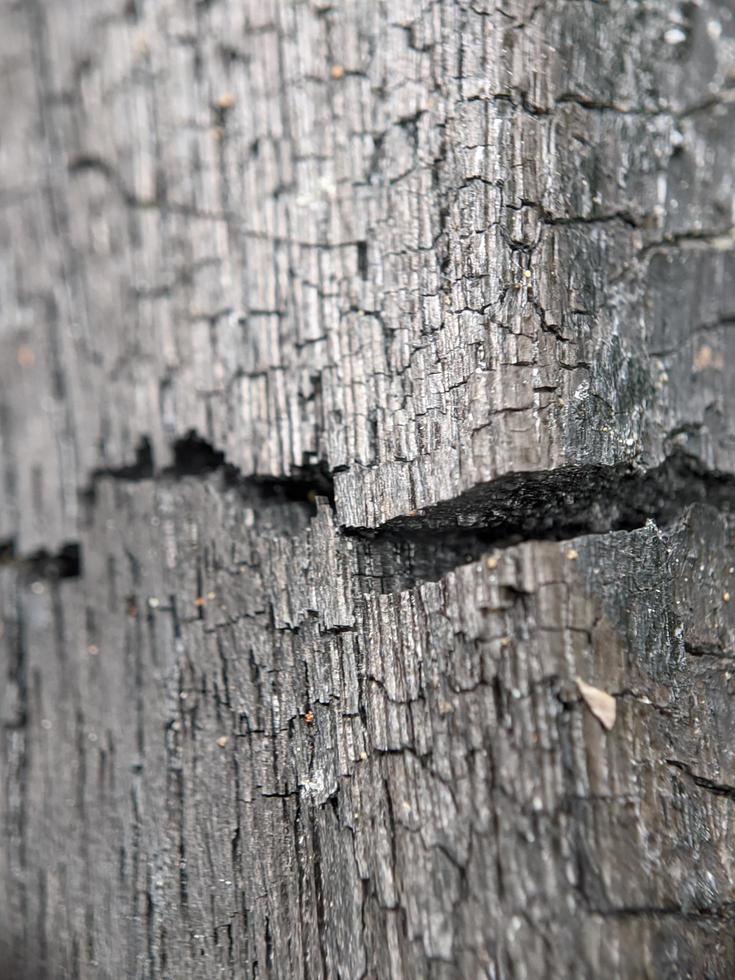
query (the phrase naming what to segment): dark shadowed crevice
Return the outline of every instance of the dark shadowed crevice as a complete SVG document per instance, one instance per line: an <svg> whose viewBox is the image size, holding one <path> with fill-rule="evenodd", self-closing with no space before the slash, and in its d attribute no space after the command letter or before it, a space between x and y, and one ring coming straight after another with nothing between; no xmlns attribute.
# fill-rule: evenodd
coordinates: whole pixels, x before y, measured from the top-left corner
<svg viewBox="0 0 735 980"><path fill-rule="evenodd" d="M96 482L103 478L117 479L129 482L134 482L152 478L156 472L151 444L148 437L142 436L135 451L135 461L131 464L124 465L117 467L99 468L93 471L92 476L82 495L94 498L94 491Z"/></svg>
<svg viewBox="0 0 735 980"><path fill-rule="evenodd" d="M344 535L379 546L384 543L410 545L418 553L423 550L445 554L452 568L461 562L462 554L481 554L491 547L503 547L531 540L566 540L580 536L640 528L650 521L663 528L673 523L693 503L707 504L722 512L735 511L735 476L705 469L697 459L680 452L671 455L655 468L643 469L624 464L616 466L571 466L545 471L509 474L476 486L458 496L412 513L394 518L375 528L341 526ZM334 478L324 462L297 467L284 477L245 475L208 442L192 431L174 443L174 465L158 475L164 480L223 472L226 486L267 501L305 502L313 505L318 496L334 504ZM125 471L102 471L102 475L126 478ZM445 563L439 556L435 559L442 567Z"/></svg>
<svg viewBox="0 0 735 980"><path fill-rule="evenodd" d="M392 519L377 528L341 527L339 533L350 540L359 578L366 591L396 592L426 581L435 581L460 566L476 560L490 551L528 541L563 540L643 527L650 520L662 529L674 523L691 504L707 504L722 512L735 511L735 477L707 470L695 459L678 452L653 469L643 470L625 466L562 467L552 471L511 474L474 487L460 495L417 512ZM215 473L221 480L220 487L238 493L249 506L268 507L272 520L280 504L298 504L305 521L316 512L317 499L334 504L333 476L324 464L305 465L284 476L246 476L208 441L192 430L173 444L173 464L165 470L156 471L149 439L141 439L133 465L96 470L83 496L94 503L97 482L106 479L134 482L143 480L176 481L187 478L208 479ZM34 578L71 578L81 574L81 555L78 543L67 543L56 555L40 551L27 557L16 557L14 541L0 542L0 563L19 565Z"/></svg>
<svg viewBox="0 0 735 980"><path fill-rule="evenodd" d="M176 477L198 476L215 471L221 467L226 467L225 456L223 452L218 451L208 442L196 435L195 431L190 431L186 436L176 441L173 445L174 464L172 468L166 472Z"/></svg>
<svg viewBox="0 0 735 980"><path fill-rule="evenodd" d="M733 656L733 652L722 645L717 643L693 643L689 641L684 641L684 647L685 651L689 656L705 658L721 658L729 664L732 660Z"/></svg>
<svg viewBox="0 0 735 980"><path fill-rule="evenodd" d="M666 763L671 767L677 769L681 772L696 785L700 788L715 795L724 797L735 802L735 786L719 783L707 777L702 776L694 772L690 766L682 761L667 758Z"/></svg>
<svg viewBox="0 0 735 980"><path fill-rule="evenodd" d="M162 473L163 477L180 478L187 476L202 476L222 469L226 485L262 500L298 502L308 503L314 509L317 496L334 502L334 484L331 474L325 464L312 464L293 468L290 474L279 477L254 475L246 476L234 465L226 460L225 454L217 450L193 430L173 444L174 465Z"/></svg>
<svg viewBox="0 0 735 980"><path fill-rule="evenodd" d="M41 549L24 556L16 554L14 541L0 542L0 566L11 565L18 570L23 578L29 581L43 579L54 580L80 577L82 571L81 549L78 542L67 542L54 552Z"/></svg>
<svg viewBox="0 0 735 980"><path fill-rule="evenodd" d="M344 533L366 544L357 554L363 576L381 579L381 591L394 591L407 588L418 581L435 581L457 567L478 559L489 551L533 540L570 540L578 537L640 528L650 521L664 529L681 517L690 504L706 504L724 512L735 511L735 477L706 470L694 459L679 453L666 459L659 467L645 471L622 467L567 467L552 471L509 475L475 487L465 493L411 515L400 516L375 529L343 528Z"/></svg>
<svg viewBox="0 0 735 980"><path fill-rule="evenodd" d="M375 530L352 528L351 533L385 535L458 532L469 535L490 532L498 540L517 541L533 538L560 539L615 530L632 530L652 520L660 526L669 525L691 503L706 503L722 511L735 510L735 476L705 470L694 458L679 453L669 457L657 467L649 470L637 470L628 466L608 467L564 467L550 471L511 474L477 486L458 496L412 514L394 518Z"/></svg>
<svg viewBox="0 0 735 980"><path fill-rule="evenodd" d="M362 281L367 281L369 277L368 244L364 241L359 241L356 243L357 255L357 262L358 272Z"/></svg>

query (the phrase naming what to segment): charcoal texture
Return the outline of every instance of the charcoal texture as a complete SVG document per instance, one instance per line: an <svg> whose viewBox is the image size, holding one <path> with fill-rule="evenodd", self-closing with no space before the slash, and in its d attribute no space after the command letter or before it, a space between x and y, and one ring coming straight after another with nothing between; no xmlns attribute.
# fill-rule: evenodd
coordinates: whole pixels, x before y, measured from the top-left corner
<svg viewBox="0 0 735 980"><path fill-rule="evenodd" d="M286 980L485 980L728 978L735 975L735 300L735 8L729 0L344 0L2 0L0 31L0 615L0 980L282 978ZM577 678L615 698L616 724L606 731L581 695Z"/></svg>

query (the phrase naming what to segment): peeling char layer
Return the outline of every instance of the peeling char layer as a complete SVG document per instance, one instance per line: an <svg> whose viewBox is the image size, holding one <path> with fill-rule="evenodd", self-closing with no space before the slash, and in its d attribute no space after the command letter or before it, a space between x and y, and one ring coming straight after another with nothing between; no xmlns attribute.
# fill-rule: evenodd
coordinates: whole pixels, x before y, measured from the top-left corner
<svg viewBox="0 0 735 980"><path fill-rule="evenodd" d="M245 521L242 497L210 479L123 482L101 477L83 545L83 577L15 586L13 566L2 568L2 765L3 873L9 896L7 927L27 962L64 977L69 956L106 977L144 956L148 976L247 976L256 960L268 976L482 976L665 976L685 961L693 974L727 975L732 963L732 801L735 767L730 730L735 604L722 598L732 588L733 517L697 505L665 533L654 528L513 546L406 592L365 592L353 541L340 534L324 505L306 526L300 502L257 503ZM615 727L605 732L579 696L576 677L616 698ZM718 645L718 657L697 655L694 644Z"/></svg>
<svg viewBox="0 0 735 980"><path fill-rule="evenodd" d="M335 473L340 522L368 528L505 475L578 464L613 465L639 458L652 467L678 447L711 468L732 473L735 411L727 367L735 361L732 210L735 139L732 65L735 19L729 0L675 3L518 2L501 6L435 2L420 6L243 2L88 4L21 3L5 12L3 108L9 151L2 157L9 327L2 336L2 433L8 500L0 518L0 538L17 531L23 552L56 547L74 534L78 488L96 471L130 465L142 435L149 436L156 463L165 468L171 443L194 428L246 474L279 477L319 462Z"/></svg>

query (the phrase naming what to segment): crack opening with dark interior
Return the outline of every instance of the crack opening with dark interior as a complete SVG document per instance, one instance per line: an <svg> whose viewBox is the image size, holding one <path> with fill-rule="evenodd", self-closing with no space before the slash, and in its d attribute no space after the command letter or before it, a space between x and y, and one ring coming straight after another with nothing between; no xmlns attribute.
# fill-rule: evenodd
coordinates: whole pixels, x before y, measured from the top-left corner
<svg viewBox="0 0 735 980"><path fill-rule="evenodd" d="M474 561L490 551L529 541L550 540L563 541L578 537L639 529L650 520L662 529L672 524L692 504L706 504L726 513L735 509L735 477L707 471L695 459L680 453L669 457L656 468L637 471L629 467L565 467L552 471L508 475L475 487L453 499L443 501L414 514L396 517L377 528L343 528L344 533L367 544L359 554L365 575L382 577L381 590L392 592L404 589L419 581L436 581L457 567Z"/></svg>
<svg viewBox="0 0 735 980"><path fill-rule="evenodd" d="M226 460L225 454L217 450L206 440L200 437L193 429L185 436L173 444L174 466L163 474L178 478L186 476L202 476L222 469L226 486L240 490L249 495L262 500L306 503L315 513L317 497L325 498L333 505L334 499L334 481L325 463L312 463L293 468L290 474L281 477L256 475L246 476L234 465Z"/></svg>
<svg viewBox="0 0 735 980"><path fill-rule="evenodd" d="M10 565L17 569L23 578L29 581L42 579L53 580L79 578L82 573L82 550L79 542L65 542L56 552L40 549L28 555L23 556L16 553L15 542L11 540L0 543L0 567Z"/></svg>
<svg viewBox="0 0 735 980"><path fill-rule="evenodd" d="M673 523L691 504L706 504L724 512L735 509L735 477L706 470L695 458L677 452L653 469L643 470L625 466L562 467L552 471L511 474L474 487L464 493L409 515L399 516L375 528L340 526L339 534L350 541L360 580L366 591L396 592L426 581L435 581L458 567L478 559L489 551L533 540L567 540L588 535L637 529L652 521L662 529ZM324 463L303 465L284 477L246 476L217 449L193 430L173 444L173 466L156 474L149 439L141 439L133 465L95 471L85 496L93 501L96 481L104 478L122 480L205 478L219 473L225 489L233 490L255 507L291 503L305 507L304 520L315 513L320 498L334 507L334 478ZM70 578L82 574L80 543L66 543L55 555L40 551L23 559L16 556L14 540L0 543L0 564L18 564L35 577Z"/></svg>

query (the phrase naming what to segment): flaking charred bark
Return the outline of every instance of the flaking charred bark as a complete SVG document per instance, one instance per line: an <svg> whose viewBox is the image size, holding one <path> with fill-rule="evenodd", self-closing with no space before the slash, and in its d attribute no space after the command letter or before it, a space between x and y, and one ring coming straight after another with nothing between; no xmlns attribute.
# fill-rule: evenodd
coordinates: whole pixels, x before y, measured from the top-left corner
<svg viewBox="0 0 735 980"><path fill-rule="evenodd" d="M727 0L366 3L104 0L94 4L7 0L1 9L3 322L0 338L0 782L0 977L374 978L729 977L735 973L733 658L735 639L735 275L735 13ZM615 697L616 724L607 732L580 694L577 678Z"/></svg>

